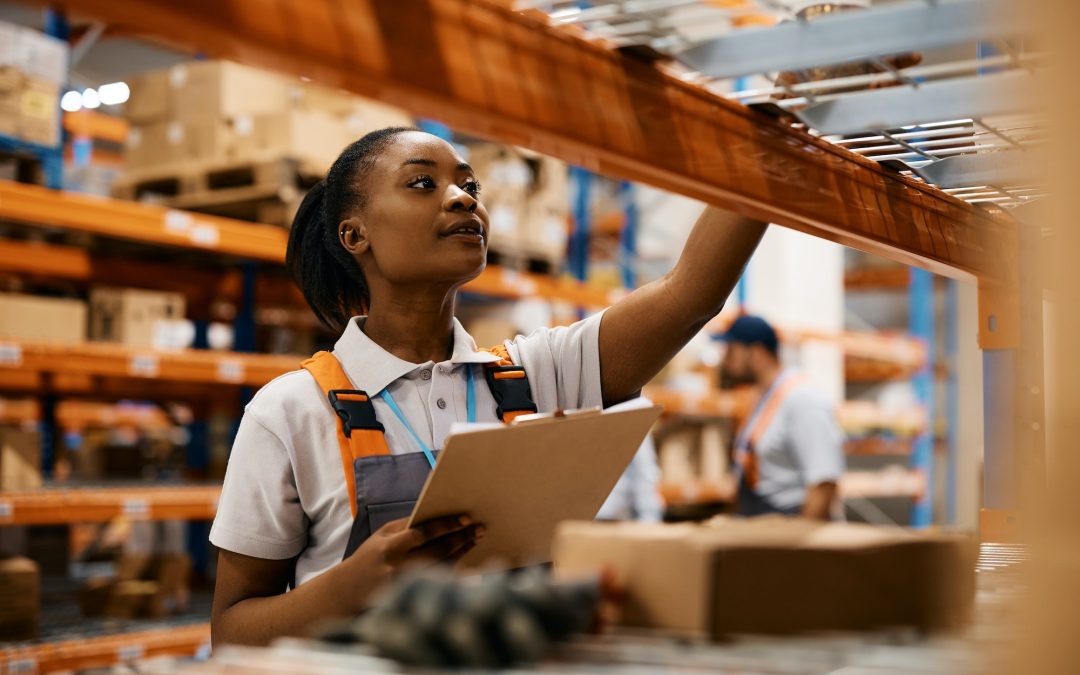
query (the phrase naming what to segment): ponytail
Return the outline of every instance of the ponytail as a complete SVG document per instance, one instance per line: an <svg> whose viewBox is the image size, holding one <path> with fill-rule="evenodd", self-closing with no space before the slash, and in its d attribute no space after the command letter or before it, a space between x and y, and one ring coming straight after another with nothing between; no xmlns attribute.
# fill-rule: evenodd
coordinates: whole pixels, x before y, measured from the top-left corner
<svg viewBox="0 0 1080 675"><path fill-rule="evenodd" d="M361 187L361 179L375 162L379 154L396 134L416 129L392 127L371 132L346 148L332 166L326 179L319 182L305 196L294 218L286 252L286 266L318 320L331 330L341 333L352 316L365 313L370 304L369 289L362 269L339 239L338 225L352 212L366 204L366 196Z"/></svg>

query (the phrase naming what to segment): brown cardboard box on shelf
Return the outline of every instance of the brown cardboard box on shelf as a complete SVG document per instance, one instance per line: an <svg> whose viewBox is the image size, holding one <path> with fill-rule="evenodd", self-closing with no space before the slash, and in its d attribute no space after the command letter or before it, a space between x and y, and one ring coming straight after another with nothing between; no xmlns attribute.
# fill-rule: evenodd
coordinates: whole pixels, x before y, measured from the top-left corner
<svg viewBox="0 0 1080 675"><path fill-rule="evenodd" d="M483 188L482 199L488 212L491 231L491 246L495 251L521 253L527 246L524 224L526 220L527 198L534 179L532 170L521 154L511 147L487 143L469 145L467 159Z"/></svg>
<svg viewBox="0 0 1080 675"><path fill-rule="evenodd" d="M906 624L928 630L959 628L971 618L977 545L971 537L918 533L845 523L822 524L796 519L773 518L738 520L720 518L702 525L572 522L562 524L552 547L556 576L567 578L610 567L627 592L622 621L626 625L663 629L695 637L721 638L734 633L790 633L824 630L859 630Z"/></svg>
<svg viewBox="0 0 1080 675"><path fill-rule="evenodd" d="M176 121L169 121L130 127L125 152L125 165L127 169L139 169L167 165L177 165L186 159L189 154L190 141L186 125Z"/></svg>
<svg viewBox="0 0 1080 675"><path fill-rule="evenodd" d="M42 487L41 454L41 435L36 431L15 427L5 426L0 428L0 491L34 490Z"/></svg>
<svg viewBox="0 0 1080 675"><path fill-rule="evenodd" d="M128 82L130 93L124 109L125 117L134 125L144 125L166 121L169 117L173 106L173 89L170 85L168 71L163 70L144 73L128 78Z"/></svg>
<svg viewBox="0 0 1080 675"><path fill-rule="evenodd" d="M229 118L241 115L256 115L273 113L289 107L292 82L279 74L263 71L227 61L198 61L175 66L168 71L168 77L173 93L175 119L183 121Z"/></svg>
<svg viewBox="0 0 1080 675"><path fill-rule="evenodd" d="M41 297L29 295L0 293L0 340L8 338L68 343L79 343L86 340L86 303L79 300Z"/></svg>
<svg viewBox="0 0 1080 675"><path fill-rule="evenodd" d="M95 341L114 342L136 347L153 347L157 322L184 318L187 302L182 294L151 291L127 288L95 287L90 292L90 339Z"/></svg>
<svg viewBox="0 0 1080 675"><path fill-rule="evenodd" d="M0 133L15 137L18 133L22 94L25 75L13 66L0 64ZM4 35L0 35L1 42Z"/></svg>
<svg viewBox="0 0 1080 675"><path fill-rule="evenodd" d="M297 160L306 165L306 169L318 173L325 173L342 150L350 141L350 136L343 121L339 118L321 111L294 110L268 115L261 115L254 118L253 140L255 153L261 157L283 157Z"/></svg>
<svg viewBox="0 0 1080 675"><path fill-rule="evenodd" d="M59 104L60 94L59 85L39 78L28 77L24 80L20 101L18 135L24 140L50 147L58 145L60 141L60 109Z"/></svg>
<svg viewBox="0 0 1080 675"><path fill-rule="evenodd" d="M102 616L113 618L162 618L187 610L190 598L190 578L193 560L184 553L165 553L154 555L142 553L125 553L117 560L115 576L93 578L84 583L79 593L79 603L82 614L87 617Z"/></svg>
<svg viewBox="0 0 1080 675"><path fill-rule="evenodd" d="M33 639L37 636L41 605L40 572L37 563L27 558L14 557L0 559L0 641Z"/></svg>

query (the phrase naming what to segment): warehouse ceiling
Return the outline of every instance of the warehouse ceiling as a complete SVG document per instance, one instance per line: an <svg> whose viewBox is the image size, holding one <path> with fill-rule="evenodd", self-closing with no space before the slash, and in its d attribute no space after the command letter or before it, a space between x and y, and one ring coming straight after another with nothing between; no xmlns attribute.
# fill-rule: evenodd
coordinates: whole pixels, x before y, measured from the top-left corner
<svg viewBox="0 0 1080 675"><path fill-rule="evenodd" d="M684 78L725 96L785 118L816 135L909 176L931 183L967 202L989 206L1019 206L1045 195L1042 187L1034 183L1031 150L1046 139L1046 131L1034 108L1036 76L1044 56L1025 47L1033 21L1021 3L990 0L905 0L871 3L866 0L843 0L839 3L799 0L625 0L621 2L591 2L517 0L515 9L545 11L554 25L575 26L619 48L670 58L667 66Z"/></svg>

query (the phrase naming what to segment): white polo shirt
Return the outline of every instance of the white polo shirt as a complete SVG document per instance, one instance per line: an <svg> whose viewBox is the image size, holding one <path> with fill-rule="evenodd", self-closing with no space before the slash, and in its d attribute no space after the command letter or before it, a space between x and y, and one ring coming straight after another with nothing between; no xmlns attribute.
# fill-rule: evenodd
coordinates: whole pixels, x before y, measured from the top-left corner
<svg viewBox="0 0 1080 675"><path fill-rule="evenodd" d="M258 558L281 560L298 556L295 581L300 584L335 566L343 557L352 524L351 510L340 459L337 418L313 377L303 369L281 375L261 389L246 407L230 456L217 513L209 538L219 548ZM434 448L442 448L454 421L467 421L467 368L473 368L478 422L497 422L496 406L483 375L482 365L498 358L478 350L474 341L455 318L453 352L448 362L413 364L395 357L368 338L361 329L365 317L355 317L333 348L352 384L372 396L378 420L385 426L388 446L395 455L422 450L378 394L386 387L416 433ZM602 405L598 340L601 313L570 326L542 330L505 342L515 364L525 366L535 404L541 412Z"/></svg>

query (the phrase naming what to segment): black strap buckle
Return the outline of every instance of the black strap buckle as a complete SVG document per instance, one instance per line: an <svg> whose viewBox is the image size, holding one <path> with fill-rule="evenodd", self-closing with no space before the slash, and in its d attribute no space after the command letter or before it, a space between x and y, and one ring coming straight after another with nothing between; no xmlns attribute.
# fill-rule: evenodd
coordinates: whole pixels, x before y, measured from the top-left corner
<svg viewBox="0 0 1080 675"><path fill-rule="evenodd" d="M501 420L506 413L528 411L534 413L538 410L533 400L529 383L527 377L513 378L497 378L496 374L506 372L524 372L524 368L519 366L486 366L485 375L492 395L497 405L497 415Z"/></svg>
<svg viewBox="0 0 1080 675"><path fill-rule="evenodd" d="M383 425L377 420L374 407L366 392L359 390L338 389L329 391L328 398L335 412L342 421L345 436L350 438L352 429L372 429L385 432ZM339 395L363 395L367 400L355 400L343 399Z"/></svg>

